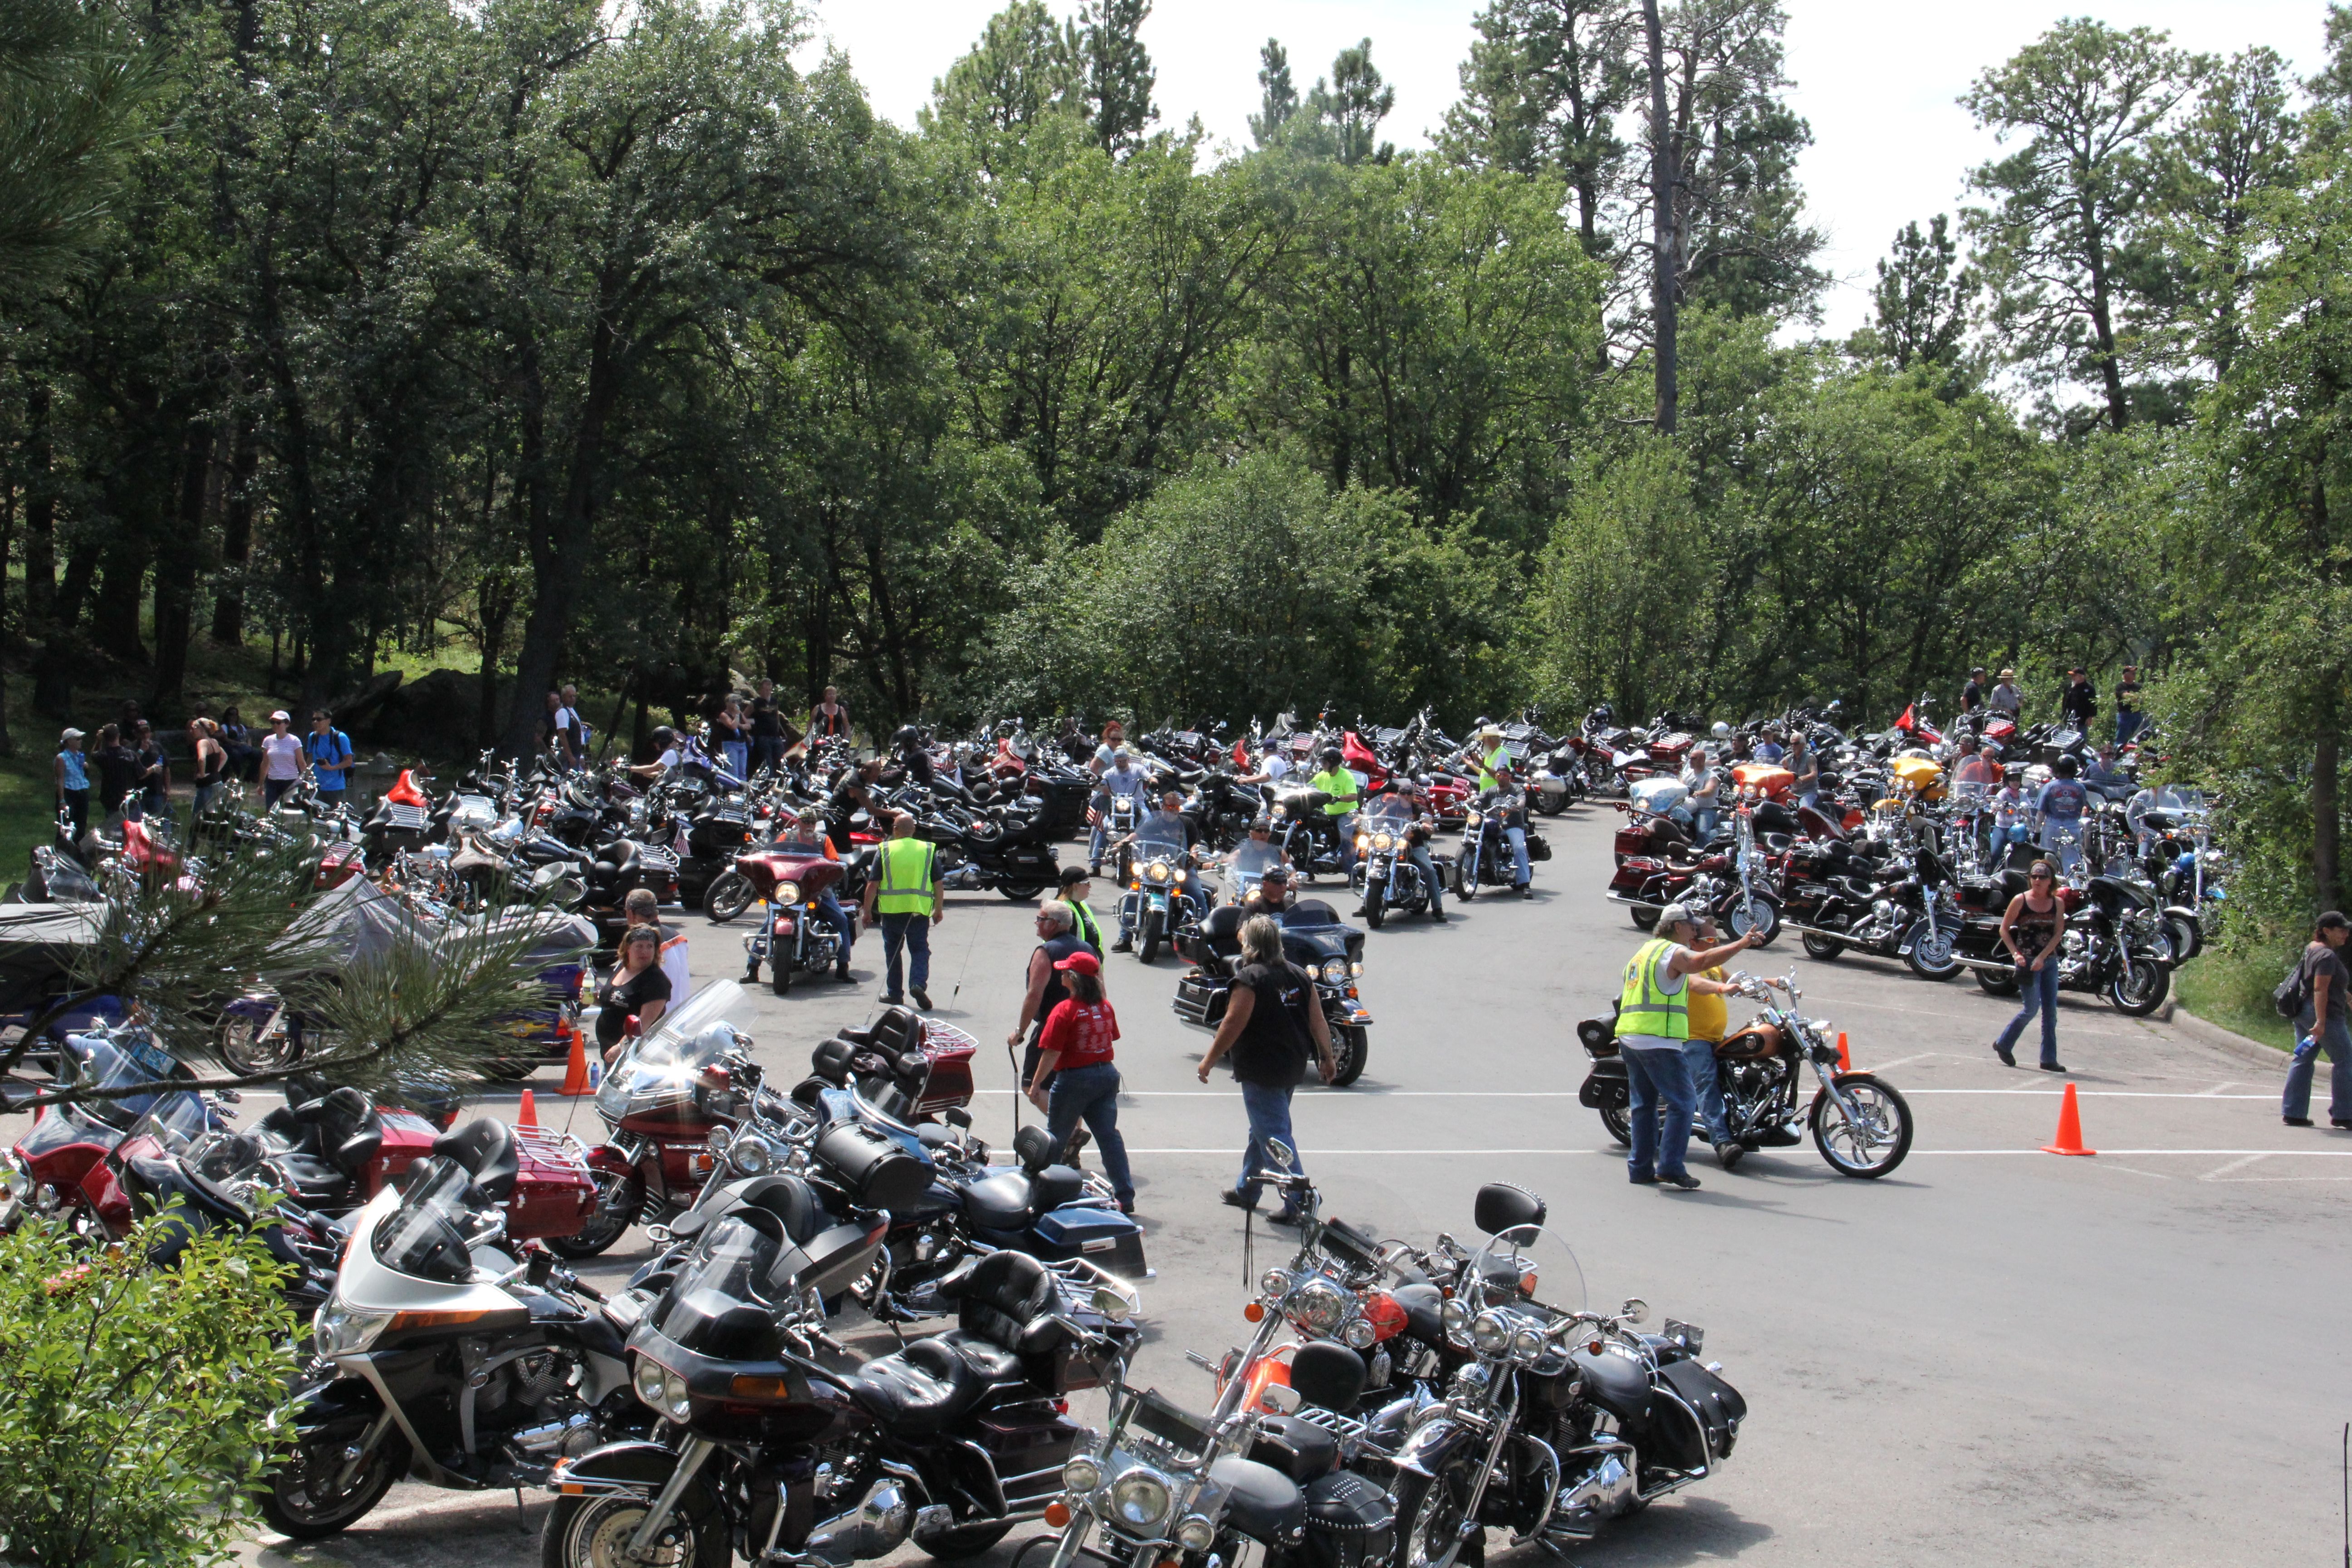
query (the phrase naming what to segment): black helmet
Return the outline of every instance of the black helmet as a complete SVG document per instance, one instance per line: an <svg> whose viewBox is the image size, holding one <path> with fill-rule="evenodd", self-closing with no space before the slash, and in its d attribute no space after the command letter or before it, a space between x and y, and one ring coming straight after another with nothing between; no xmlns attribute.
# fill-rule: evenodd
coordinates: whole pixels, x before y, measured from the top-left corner
<svg viewBox="0 0 2352 1568"><path fill-rule="evenodd" d="M2052 765L2054 773L2060 777L2072 778L2078 774L2080 765L2077 758L2069 752L2057 757Z"/></svg>
<svg viewBox="0 0 2352 1568"><path fill-rule="evenodd" d="M1340 748L1337 746L1326 745L1318 753L1319 760L1328 767L1336 767L1343 759L1343 753Z"/></svg>
<svg viewBox="0 0 2352 1568"><path fill-rule="evenodd" d="M669 726L658 726L652 732L652 739L658 744L666 748L676 741L676 731Z"/></svg>
<svg viewBox="0 0 2352 1568"><path fill-rule="evenodd" d="M917 726L909 724L901 727L892 735L892 742L895 746L903 747L919 746L921 742L921 733Z"/></svg>

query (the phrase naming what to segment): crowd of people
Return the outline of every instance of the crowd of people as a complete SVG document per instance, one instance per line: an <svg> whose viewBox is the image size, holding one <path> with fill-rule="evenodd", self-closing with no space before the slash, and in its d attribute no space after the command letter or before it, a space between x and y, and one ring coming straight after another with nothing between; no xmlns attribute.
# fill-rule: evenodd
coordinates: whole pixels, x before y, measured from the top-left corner
<svg viewBox="0 0 2352 1568"><path fill-rule="evenodd" d="M312 712L306 733L296 734L292 714L281 710L270 714L267 731L253 731L232 705L215 718L199 710L184 726L193 811L203 813L225 792L258 782L268 806L304 776L311 777L321 803L331 808L345 801L358 757L352 742L323 710ZM94 736L75 726L63 729L52 764L57 805L77 842L95 826L118 832L123 823L173 816L173 760L135 703L125 702L121 720L103 724Z"/></svg>

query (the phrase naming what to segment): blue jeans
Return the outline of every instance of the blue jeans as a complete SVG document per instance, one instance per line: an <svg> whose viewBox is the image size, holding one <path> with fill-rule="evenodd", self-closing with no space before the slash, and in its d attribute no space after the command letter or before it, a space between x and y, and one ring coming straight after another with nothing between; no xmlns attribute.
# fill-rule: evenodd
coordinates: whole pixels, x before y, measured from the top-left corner
<svg viewBox="0 0 2352 1568"><path fill-rule="evenodd" d="M2053 857L2060 870L2071 869L2080 860L2083 818L2045 818L2042 834L2041 846ZM2060 843L2063 835L2067 841Z"/></svg>
<svg viewBox="0 0 2352 1568"><path fill-rule="evenodd" d="M1526 829L1518 826L1507 826L1502 830L1513 851L1514 873L1514 888L1525 888L1531 880L1531 867L1528 853Z"/></svg>
<svg viewBox="0 0 2352 1568"><path fill-rule="evenodd" d="M1683 1050L1685 1068L1691 1079L1696 1102L1696 1109L1706 1128L1710 1142L1718 1145L1730 1142L1727 1115L1716 1059L1714 1041L1693 1039L1686 1042Z"/></svg>
<svg viewBox="0 0 2352 1568"><path fill-rule="evenodd" d="M1713 808L1703 807L1693 809L1691 825L1696 842L1705 844L1713 837L1719 819L1719 813Z"/></svg>
<svg viewBox="0 0 2352 1568"><path fill-rule="evenodd" d="M817 910L833 922L841 938L839 965L846 967L856 934L855 925L847 911L842 907L832 891L828 889L820 893L815 902ZM928 936L924 940L924 953L928 955Z"/></svg>
<svg viewBox="0 0 2352 1568"><path fill-rule="evenodd" d="M1695 1109L1695 1092L1682 1049L1627 1048L1621 1053L1627 1068L1632 1146L1628 1158L1629 1175L1637 1180L1686 1174L1685 1160Z"/></svg>
<svg viewBox="0 0 2352 1568"><path fill-rule="evenodd" d="M2283 1116L2297 1119L2308 1117L2311 1089L2318 1056L2324 1049L2331 1062L2329 1115L2332 1121L2352 1121L2352 1032L2348 1032L2345 1019L2331 1019L2324 1030L2315 1030L2308 1015L2298 1022L2298 1039L2286 1079L2282 1106Z"/></svg>
<svg viewBox="0 0 2352 1568"><path fill-rule="evenodd" d="M1355 861L1353 812L1347 815L1328 817L1328 825L1335 837L1339 852L1341 875L1350 875Z"/></svg>
<svg viewBox="0 0 2352 1568"><path fill-rule="evenodd" d="M720 749L725 759L727 769L738 781L747 781L750 776L749 758L750 743L744 741L721 742Z"/></svg>
<svg viewBox="0 0 2352 1568"><path fill-rule="evenodd" d="M1414 846L1406 851L1405 858L1421 872L1429 893L1429 908L1433 914L1443 914L1443 880L1438 874L1429 847L1424 843Z"/></svg>
<svg viewBox="0 0 2352 1568"><path fill-rule="evenodd" d="M1276 1138L1290 1146L1295 1156L1298 1155L1291 1121L1292 1087L1276 1087L1243 1080L1239 1083L1250 1128L1237 1189L1254 1207L1262 1191L1261 1173L1276 1169L1265 1157L1265 1141ZM1292 1173L1304 1174L1303 1157L1295 1159ZM1286 1211L1293 1206L1286 1202Z"/></svg>
<svg viewBox="0 0 2352 1568"><path fill-rule="evenodd" d="M2122 745L2130 742L2145 724L2145 714L2135 710L2122 710L2116 714L2115 739L2117 745Z"/></svg>
<svg viewBox="0 0 2352 1568"><path fill-rule="evenodd" d="M2059 955L2053 952L2040 970L2029 974L2021 987L2023 1001L2021 1009L2002 1029L1997 1040L1998 1050L2012 1051L2038 1008L2042 1017L2041 1059L2043 1064L2053 1064L2057 1061L2055 1023L2057 1004Z"/></svg>
<svg viewBox="0 0 2352 1568"><path fill-rule="evenodd" d="M906 994L901 983L902 948L909 952L908 983L917 989L927 989L930 957L929 937L931 920L929 912L885 913L878 916L886 949L886 995L895 1003Z"/></svg>
<svg viewBox="0 0 2352 1568"><path fill-rule="evenodd" d="M1081 1118L1091 1133L1116 1194L1122 1202L1133 1203L1133 1180L1121 1133L1118 1125L1117 1097L1121 1085L1120 1074L1111 1062L1056 1071L1049 1089L1047 1128L1057 1158Z"/></svg>

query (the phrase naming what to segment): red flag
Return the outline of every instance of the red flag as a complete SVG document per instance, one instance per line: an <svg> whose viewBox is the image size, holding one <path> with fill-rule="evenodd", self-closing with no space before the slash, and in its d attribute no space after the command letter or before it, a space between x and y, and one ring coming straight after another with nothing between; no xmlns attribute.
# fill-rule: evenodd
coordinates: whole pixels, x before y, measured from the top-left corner
<svg viewBox="0 0 2352 1568"><path fill-rule="evenodd" d="M1236 768L1246 768L1248 764L1248 758L1245 742L1238 738L1234 745L1232 754Z"/></svg>

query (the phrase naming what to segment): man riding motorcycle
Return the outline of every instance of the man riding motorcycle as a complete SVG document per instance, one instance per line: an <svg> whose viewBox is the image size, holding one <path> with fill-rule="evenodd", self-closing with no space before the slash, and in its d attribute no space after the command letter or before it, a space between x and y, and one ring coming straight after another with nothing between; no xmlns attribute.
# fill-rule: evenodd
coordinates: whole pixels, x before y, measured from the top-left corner
<svg viewBox="0 0 2352 1568"><path fill-rule="evenodd" d="M1099 787L1089 802L1088 818L1091 826L1088 861L1091 875L1100 876L1103 856L1108 847L1108 827L1112 800L1119 795L1133 798L1139 813L1148 806L1149 780L1121 744L1113 750L1110 763L1099 775Z"/></svg>
<svg viewBox="0 0 2352 1568"><path fill-rule="evenodd" d="M1481 795L1479 804L1482 814L1500 819L1502 831L1513 852L1514 876L1512 890L1523 898L1531 897L1531 866L1527 846L1526 798L1507 763L1495 768L1493 786Z"/></svg>
<svg viewBox="0 0 2352 1568"><path fill-rule="evenodd" d="M1181 814L1184 797L1181 791L1171 790L1164 795L1161 806L1143 818L1127 842L1138 845L1181 845L1181 867L1179 886L1183 895L1191 899L1197 917L1209 907L1196 867L1203 847L1199 828ZM1142 906L1139 898L1123 898L1119 907L1120 935L1112 951L1130 952Z"/></svg>
<svg viewBox="0 0 2352 1568"><path fill-rule="evenodd" d="M1419 870L1429 895L1429 908L1434 923L1448 923L1443 906L1443 882L1437 872L1429 846L1436 820L1423 798L1419 784L1411 779L1391 779L1364 813L1366 823L1382 822L1393 825L1407 837L1408 845L1400 857ZM1361 904L1352 912L1359 917L1366 915L1367 908Z"/></svg>
<svg viewBox="0 0 2352 1568"><path fill-rule="evenodd" d="M790 828L781 833L772 848L785 854L839 860L840 854L825 835L819 812L814 807L803 807L797 813ZM833 923L841 938L835 977L845 982L851 978L849 960L856 935L855 924L830 888L819 891L815 902L818 911Z"/></svg>
<svg viewBox="0 0 2352 1568"><path fill-rule="evenodd" d="M1337 837L1341 874L1346 875L1352 869L1354 856L1349 819L1356 811L1361 787L1354 773L1344 768L1342 749L1326 745L1318 755L1323 769L1308 781L1308 786L1331 797L1326 805L1324 827Z"/></svg>

